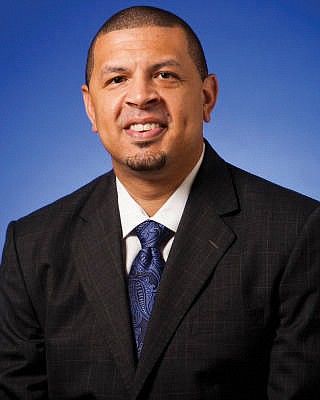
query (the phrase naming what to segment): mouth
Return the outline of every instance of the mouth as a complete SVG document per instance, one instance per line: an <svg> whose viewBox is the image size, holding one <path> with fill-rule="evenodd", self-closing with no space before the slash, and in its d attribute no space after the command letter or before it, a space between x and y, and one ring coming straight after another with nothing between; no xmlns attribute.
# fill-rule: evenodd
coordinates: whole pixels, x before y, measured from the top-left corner
<svg viewBox="0 0 320 400"><path fill-rule="evenodd" d="M130 136L136 139L150 139L154 138L163 133L163 132L166 128L166 126L161 124L158 122L149 122L145 123L132 123L125 128L126 133Z"/></svg>

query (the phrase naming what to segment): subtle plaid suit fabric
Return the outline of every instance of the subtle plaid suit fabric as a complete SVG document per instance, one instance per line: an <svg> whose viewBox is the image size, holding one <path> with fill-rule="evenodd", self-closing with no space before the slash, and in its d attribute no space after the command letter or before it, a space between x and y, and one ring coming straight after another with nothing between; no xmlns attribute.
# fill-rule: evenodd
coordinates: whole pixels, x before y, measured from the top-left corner
<svg viewBox="0 0 320 400"><path fill-rule="evenodd" d="M205 158L193 186L162 277L144 343L145 351L136 365L134 341L130 320L126 277L121 244L121 229L118 211L114 176L112 172L98 179L71 195L10 225L0 271L0 400L25 399L143 399L290 400L318 400L320 396L320 211L318 202L281 188L229 165L219 158L207 144Z"/></svg>

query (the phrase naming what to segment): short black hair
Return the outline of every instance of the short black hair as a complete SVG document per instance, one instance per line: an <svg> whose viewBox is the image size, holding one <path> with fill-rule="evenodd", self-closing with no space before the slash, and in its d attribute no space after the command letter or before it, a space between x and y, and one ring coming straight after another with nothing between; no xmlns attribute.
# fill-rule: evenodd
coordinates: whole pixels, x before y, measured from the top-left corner
<svg viewBox="0 0 320 400"><path fill-rule="evenodd" d="M188 48L190 56L194 62L199 72L201 79L204 80L208 75L208 71L207 64L202 46L197 36L188 24L182 19L169 11L154 7L146 6L135 6L122 10L111 17L105 22L94 37L88 51L86 66L86 74L85 78L87 87L89 86L94 64L94 50L96 41L99 37L112 31L148 26L169 27L179 27L185 32L188 44Z"/></svg>

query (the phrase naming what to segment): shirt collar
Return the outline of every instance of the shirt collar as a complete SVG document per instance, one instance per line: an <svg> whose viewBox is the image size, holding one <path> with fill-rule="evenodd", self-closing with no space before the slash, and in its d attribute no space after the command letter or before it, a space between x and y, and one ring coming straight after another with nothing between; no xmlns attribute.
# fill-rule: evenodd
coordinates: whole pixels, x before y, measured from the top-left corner
<svg viewBox="0 0 320 400"><path fill-rule="evenodd" d="M182 216L193 182L200 167L204 156L205 145L203 145L203 151L198 161L192 170L176 190L157 212L150 218L144 210L130 195L118 178L116 178L116 183L118 198L118 204L121 222L123 239L124 238L129 235L137 225L149 219L151 219L162 224L174 232L176 232Z"/></svg>

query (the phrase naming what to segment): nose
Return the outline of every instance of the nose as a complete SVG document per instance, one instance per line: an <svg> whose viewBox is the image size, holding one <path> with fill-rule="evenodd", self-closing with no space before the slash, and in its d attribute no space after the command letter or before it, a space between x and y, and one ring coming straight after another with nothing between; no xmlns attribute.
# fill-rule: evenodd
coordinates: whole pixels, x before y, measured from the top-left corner
<svg viewBox="0 0 320 400"><path fill-rule="evenodd" d="M140 76L142 77L137 77L131 80L130 85L129 83L126 99L126 103L131 106L139 108L147 108L156 104L160 101L160 97L157 91L152 82L152 79Z"/></svg>

